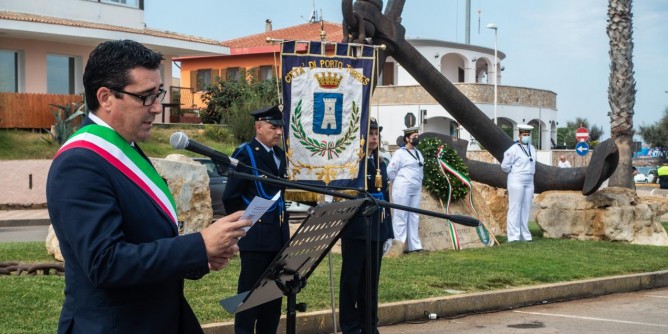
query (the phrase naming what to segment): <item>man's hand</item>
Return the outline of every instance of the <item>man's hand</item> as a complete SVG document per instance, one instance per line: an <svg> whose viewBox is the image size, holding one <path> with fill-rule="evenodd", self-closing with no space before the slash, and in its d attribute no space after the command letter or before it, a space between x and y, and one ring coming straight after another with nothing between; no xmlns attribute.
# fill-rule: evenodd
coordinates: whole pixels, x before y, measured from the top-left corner
<svg viewBox="0 0 668 334"><path fill-rule="evenodd" d="M243 237L247 233L242 229L251 225L250 220L246 219L240 220L243 211L239 211L226 216L220 219L201 231L202 236L204 241L209 262L209 268L212 270L220 270L228 264L230 258L239 251L237 244L239 238Z"/></svg>
<svg viewBox="0 0 668 334"><path fill-rule="evenodd" d="M229 263L230 259L230 257L210 257L208 262L209 268L212 271L217 271L223 269Z"/></svg>

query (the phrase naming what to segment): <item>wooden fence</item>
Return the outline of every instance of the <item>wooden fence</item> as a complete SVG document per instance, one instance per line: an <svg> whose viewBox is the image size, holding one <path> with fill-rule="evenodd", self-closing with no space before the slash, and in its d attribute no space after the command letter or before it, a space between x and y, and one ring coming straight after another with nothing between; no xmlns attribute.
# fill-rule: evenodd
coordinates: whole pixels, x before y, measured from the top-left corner
<svg viewBox="0 0 668 334"><path fill-rule="evenodd" d="M0 93L0 128L49 129L56 122L51 110L57 110L49 104L64 105L75 102L79 103L83 101L83 95L66 95L48 94L26 93Z"/></svg>

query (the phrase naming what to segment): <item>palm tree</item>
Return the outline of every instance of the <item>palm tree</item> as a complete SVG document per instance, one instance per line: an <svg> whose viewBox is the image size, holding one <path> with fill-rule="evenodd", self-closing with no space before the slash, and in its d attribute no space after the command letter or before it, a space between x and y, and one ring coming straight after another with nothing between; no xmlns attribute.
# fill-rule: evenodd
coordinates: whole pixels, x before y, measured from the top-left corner
<svg viewBox="0 0 668 334"><path fill-rule="evenodd" d="M590 122L586 118L576 117L575 121L568 121L565 127L559 128L557 130L557 145L566 147L573 150L578 142L575 135L577 129L581 127L588 129L589 133L589 145L593 150L597 144L600 138L604 133L602 126L596 125L590 125Z"/></svg>
<svg viewBox="0 0 668 334"><path fill-rule="evenodd" d="M610 39L610 48L609 52L611 63L611 69L608 92L608 98L611 111L611 136L618 148L620 157L618 166L609 181L609 186L613 186L634 189L634 183L631 176L632 170L632 163L633 119L636 89L635 85L632 54L633 50L632 30L632 0L609 0L607 28L607 33Z"/></svg>

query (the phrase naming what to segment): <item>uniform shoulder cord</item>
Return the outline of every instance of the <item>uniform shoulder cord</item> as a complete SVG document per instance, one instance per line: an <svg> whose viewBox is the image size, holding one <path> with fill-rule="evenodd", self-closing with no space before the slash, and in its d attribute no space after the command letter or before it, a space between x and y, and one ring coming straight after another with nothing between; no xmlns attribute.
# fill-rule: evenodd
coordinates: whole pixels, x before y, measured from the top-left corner
<svg viewBox="0 0 668 334"><path fill-rule="evenodd" d="M381 164L380 157L380 151L378 148L376 151L376 167L375 186L377 189L377 191L381 191L382 187L382 180L380 164Z"/></svg>

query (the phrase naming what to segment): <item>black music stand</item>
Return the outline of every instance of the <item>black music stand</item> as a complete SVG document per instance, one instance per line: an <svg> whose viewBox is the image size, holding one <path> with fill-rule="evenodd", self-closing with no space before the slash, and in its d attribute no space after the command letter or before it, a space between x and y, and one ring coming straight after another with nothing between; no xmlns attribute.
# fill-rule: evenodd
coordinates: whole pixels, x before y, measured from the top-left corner
<svg viewBox="0 0 668 334"><path fill-rule="evenodd" d="M311 209L308 216L267 269L251 291L246 292L221 300L220 304L231 314L251 308L287 295L287 309L286 334L296 333L296 295L305 285L308 278L340 237L341 233L348 223L366 203L367 199L352 200L319 205Z"/></svg>

